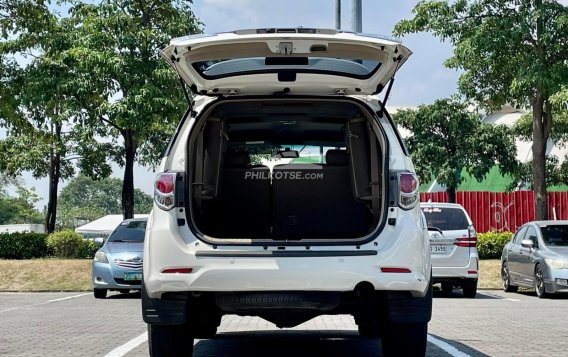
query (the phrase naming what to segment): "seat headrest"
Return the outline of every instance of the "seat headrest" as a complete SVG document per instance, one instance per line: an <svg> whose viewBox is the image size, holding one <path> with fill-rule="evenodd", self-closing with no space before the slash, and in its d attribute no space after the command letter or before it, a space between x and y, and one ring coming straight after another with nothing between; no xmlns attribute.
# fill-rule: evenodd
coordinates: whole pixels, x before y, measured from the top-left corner
<svg viewBox="0 0 568 357"><path fill-rule="evenodd" d="M249 165L251 161L248 153L243 151L229 151L225 153L224 164L225 166L234 167L245 167Z"/></svg>
<svg viewBox="0 0 568 357"><path fill-rule="evenodd" d="M328 150L326 154L326 164L329 165L344 166L348 164L348 159L349 161L348 155L346 150Z"/></svg>

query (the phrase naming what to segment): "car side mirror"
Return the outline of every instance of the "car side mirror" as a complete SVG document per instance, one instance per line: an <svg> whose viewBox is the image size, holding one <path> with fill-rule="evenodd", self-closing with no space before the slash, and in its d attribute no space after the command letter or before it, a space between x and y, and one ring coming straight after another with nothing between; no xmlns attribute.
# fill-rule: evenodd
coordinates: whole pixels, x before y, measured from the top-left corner
<svg viewBox="0 0 568 357"><path fill-rule="evenodd" d="M528 239L525 239L521 241L521 246L525 248L533 248L534 246L534 244L532 240Z"/></svg>
<svg viewBox="0 0 568 357"><path fill-rule="evenodd" d="M98 246L102 246L104 242L105 239L102 237L98 237L94 239L94 243L98 245Z"/></svg>

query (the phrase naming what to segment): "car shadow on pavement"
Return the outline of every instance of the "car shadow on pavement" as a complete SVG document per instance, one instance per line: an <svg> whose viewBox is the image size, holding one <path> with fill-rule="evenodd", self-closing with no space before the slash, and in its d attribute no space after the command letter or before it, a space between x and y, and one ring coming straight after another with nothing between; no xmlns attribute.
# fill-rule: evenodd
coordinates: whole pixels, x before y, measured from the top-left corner
<svg viewBox="0 0 568 357"><path fill-rule="evenodd" d="M548 295L543 299L545 300L549 300L547 299L554 300L561 300L568 299L568 293L555 293L557 294ZM519 290L516 294L527 296L529 296L537 298L536 292L533 290ZM514 293L510 295L514 296Z"/></svg>
<svg viewBox="0 0 568 357"><path fill-rule="evenodd" d="M229 332L219 334L212 340L198 340L194 347L194 357L217 357L222 356L243 357L267 357L315 356L338 357L352 356L357 357L382 357L380 339L362 338L356 331L336 330L313 331L285 330ZM477 351L472 348L457 342L446 340L436 336L435 338L443 341L473 357L486 357L486 355ZM434 344L428 343L426 356L452 356Z"/></svg>

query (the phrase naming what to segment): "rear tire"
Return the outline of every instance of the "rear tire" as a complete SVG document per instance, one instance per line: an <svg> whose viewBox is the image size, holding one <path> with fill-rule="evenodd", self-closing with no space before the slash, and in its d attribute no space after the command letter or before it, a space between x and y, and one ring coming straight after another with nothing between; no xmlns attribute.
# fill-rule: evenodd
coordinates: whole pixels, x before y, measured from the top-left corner
<svg viewBox="0 0 568 357"><path fill-rule="evenodd" d="M474 298L476 297L477 291L478 279L467 279L467 281L463 284L462 288L463 292L463 296L466 298Z"/></svg>
<svg viewBox="0 0 568 357"><path fill-rule="evenodd" d="M452 294L453 288L453 284L448 282L443 282L445 283L441 283L441 289L444 295L448 296Z"/></svg>
<svg viewBox="0 0 568 357"><path fill-rule="evenodd" d="M502 279L503 290L506 292L517 292L519 287L511 285L510 279L510 275L507 262L506 261L502 263L501 275Z"/></svg>
<svg viewBox="0 0 568 357"><path fill-rule="evenodd" d="M384 357L402 356L407 357L424 357L426 352L427 340L427 323L389 323L386 328L381 342L382 346L382 352Z"/></svg>
<svg viewBox="0 0 568 357"><path fill-rule="evenodd" d="M184 356L191 357L193 354L193 338L185 325L156 325L148 324L148 341L149 353L151 357L172 356Z"/></svg>
<svg viewBox="0 0 568 357"><path fill-rule="evenodd" d="M93 291L94 293L94 297L98 299L105 299L107 295L107 289L99 289L95 288Z"/></svg>

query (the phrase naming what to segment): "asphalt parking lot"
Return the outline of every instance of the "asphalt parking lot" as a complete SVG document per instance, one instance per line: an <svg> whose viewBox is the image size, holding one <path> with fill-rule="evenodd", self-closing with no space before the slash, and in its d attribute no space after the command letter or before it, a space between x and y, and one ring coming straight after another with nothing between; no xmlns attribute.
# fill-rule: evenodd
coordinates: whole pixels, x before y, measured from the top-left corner
<svg viewBox="0 0 568 357"><path fill-rule="evenodd" d="M91 293L0 293L0 356L147 356L146 326L141 320L139 294L112 294L105 300L94 299ZM457 291L449 298L435 294L433 319L429 326L428 356L568 356L568 296L541 300L532 293L509 294L498 291L480 291L475 299L463 299ZM245 356L249 357L260 356L380 356L380 340L359 338L351 316L327 316L314 319L293 329L279 330L273 325L259 318L225 316L216 339L195 341L194 356Z"/></svg>

